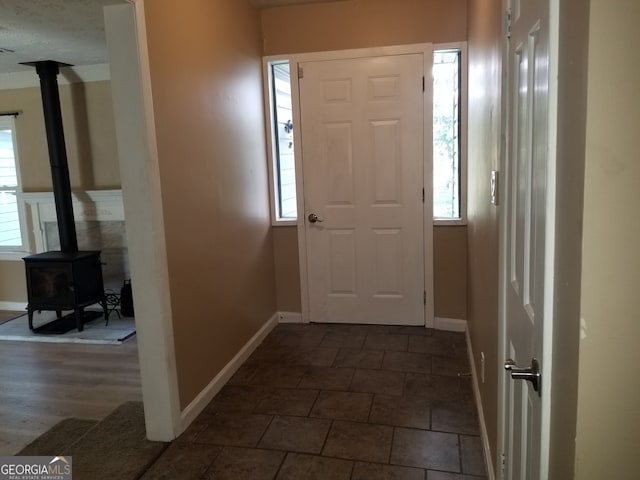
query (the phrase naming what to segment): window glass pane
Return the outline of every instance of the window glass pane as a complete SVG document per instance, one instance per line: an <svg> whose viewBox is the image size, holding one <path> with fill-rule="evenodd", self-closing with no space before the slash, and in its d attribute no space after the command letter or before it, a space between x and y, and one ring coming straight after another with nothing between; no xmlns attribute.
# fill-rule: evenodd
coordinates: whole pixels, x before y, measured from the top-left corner
<svg viewBox="0 0 640 480"><path fill-rule="evenodd" d="M443 50L434 52L433 75L433 93L434 97L433 108L433 150L434 182L433 188L434 218L441 219L460 219L460 82L460 50Z"/></svg>
<svg viewBox="0 0 640 480"><path fill-rule="evenodd" d="M8 129L0 129L0 186L9 187L7 186L16 187L17 185L17 177L13 144L12 131Z"/></svg>
<svg viewBox="0 0 640 480"><path fill-rule="evenodd" d="M7 128L8 120L4 117L0 131L0 248L10 249L12 247L22 247L23 243L17 199L18 183L17 169L13 139L13 133L11 128Z"/></svg>
<svg viewBox="0 0 640 480"><path fill-rule="evenodd" d="M22 240L18 210L16 191L6 191L0 191L0 247L18 247L22 246Z"/></svg>
<svg viewBox="0 0 640 480"><path fill-rule="evenodd" d="M279 219L294 220L297 216L296 186L294 148L292 104L290 73L290 66L288 62L271 64L273 87L273 115L274 123L273 127L276 157L275 162L277 192L276 199Z"/></svg>

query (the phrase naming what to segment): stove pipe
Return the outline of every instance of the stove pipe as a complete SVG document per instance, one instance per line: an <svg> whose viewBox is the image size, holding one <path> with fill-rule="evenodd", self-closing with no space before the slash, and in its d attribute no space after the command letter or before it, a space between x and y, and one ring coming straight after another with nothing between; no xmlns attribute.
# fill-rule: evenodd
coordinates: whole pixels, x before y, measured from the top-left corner
<svg viewBox="0 0 640 480"><path fill-rule="evenodd" d="M78 250L71 191L67 158L61 111L57 78L60 66L69 66L69 65L50 60L26 63L35 67L40 80L47 140L49 153L53 187L61 250L66 253L72 253Z"/></svg>

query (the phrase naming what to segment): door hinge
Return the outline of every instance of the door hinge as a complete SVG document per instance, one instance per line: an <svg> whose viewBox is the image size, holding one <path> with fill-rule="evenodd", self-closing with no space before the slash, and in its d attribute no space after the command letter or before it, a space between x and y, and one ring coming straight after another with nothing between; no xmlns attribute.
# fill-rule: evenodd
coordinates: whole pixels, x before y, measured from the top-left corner
<svg viewBox="0 0 640 480"><path fill-rule="evenodd" d="M503 453L500 457L501 464L500 467L500 480L505 480L506 476L507 456L507 455Z"/></svg>
<svg viewBox="0 0 640 480"><path fill-rule="evenodd" d="M507 39L511 39L512 23L512 13L510 8L506 10L505 17L505 31Z"/></svg>
<svg viewBox="0 0 640 480"><path fill-rule="evenodd" d="M423 76L422 79L422 89L424 93L425 91L425 87L426 85L425 80L425 76Z"/></svg>
<svg viewBox="0 0 640 480"><path fill-rule="evenodd" d="M298 72L298 79L302 79L304 76L304 71L302 66L300 65L299 64L297 68Z"/></svg>
<svg viewBox="0 0 640 480"><path fill-rule="evenodd" d="M422 192L422 200L424 204L425 201L425 190L423 187Z"/></svg>

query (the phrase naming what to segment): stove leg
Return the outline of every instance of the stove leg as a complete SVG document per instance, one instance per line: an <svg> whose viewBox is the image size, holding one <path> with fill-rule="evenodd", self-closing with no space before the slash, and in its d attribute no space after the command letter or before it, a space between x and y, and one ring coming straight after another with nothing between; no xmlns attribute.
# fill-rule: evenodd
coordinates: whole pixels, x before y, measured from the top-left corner
<svg viewBox="0 0 640 480"><path fill-rule="evenodd" d="M28 322L29 328L32 332L34 330L33 323L33 314L34 310L30 308L28 308Z"/></svg>
<svg viewBox="0 0 640 480"><path fill-rule="evenodd" d="M101 306L102 305L104 313L104 316L106 321L105 325L108 326L109 320L109 312L108 310L106 296L105 297L104 296L100 302Z"/></svg>
<svg viewBox="0 0 640 480"><path fill-rule="evenodd" d="M83 331L83 325L84 317L83 308L78 306L75 310L75 314L77 330L79 332Z"/></svg>

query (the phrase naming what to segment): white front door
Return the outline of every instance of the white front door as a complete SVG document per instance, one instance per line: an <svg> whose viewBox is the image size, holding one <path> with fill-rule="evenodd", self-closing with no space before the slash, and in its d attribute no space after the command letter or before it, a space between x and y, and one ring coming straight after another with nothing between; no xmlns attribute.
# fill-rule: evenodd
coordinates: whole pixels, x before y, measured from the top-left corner
<svg viewBox="0 0 640 480"><path fill-rule="evenodd" d="M505 340L505 365L504 432L505 478L512 480L530 480L544 478L548 444L544 443L545 408L543 390L550 388L545 373L543 334L551 318L545 318L545 288L553 288L545 279L545 258L554 253L547 242L551 236L552 223L547 221L548 209L553 207L548 196L549 138L549 0L513 0L512 5L512 31L508 52L508 140L504 213L502 290L506 325ZM541 375L536 386L533 381L537 363Z"/></svg>
<svg viewBox="0 0 640 480"><path fill-rule="evenodd" d="M306 62L300 64L303 74L299 81L304 192L306 252L309 320L315 322L424 325L424 225L423 180L424 121L423 90L424 58L421 54L400 55Z"/></svg>

